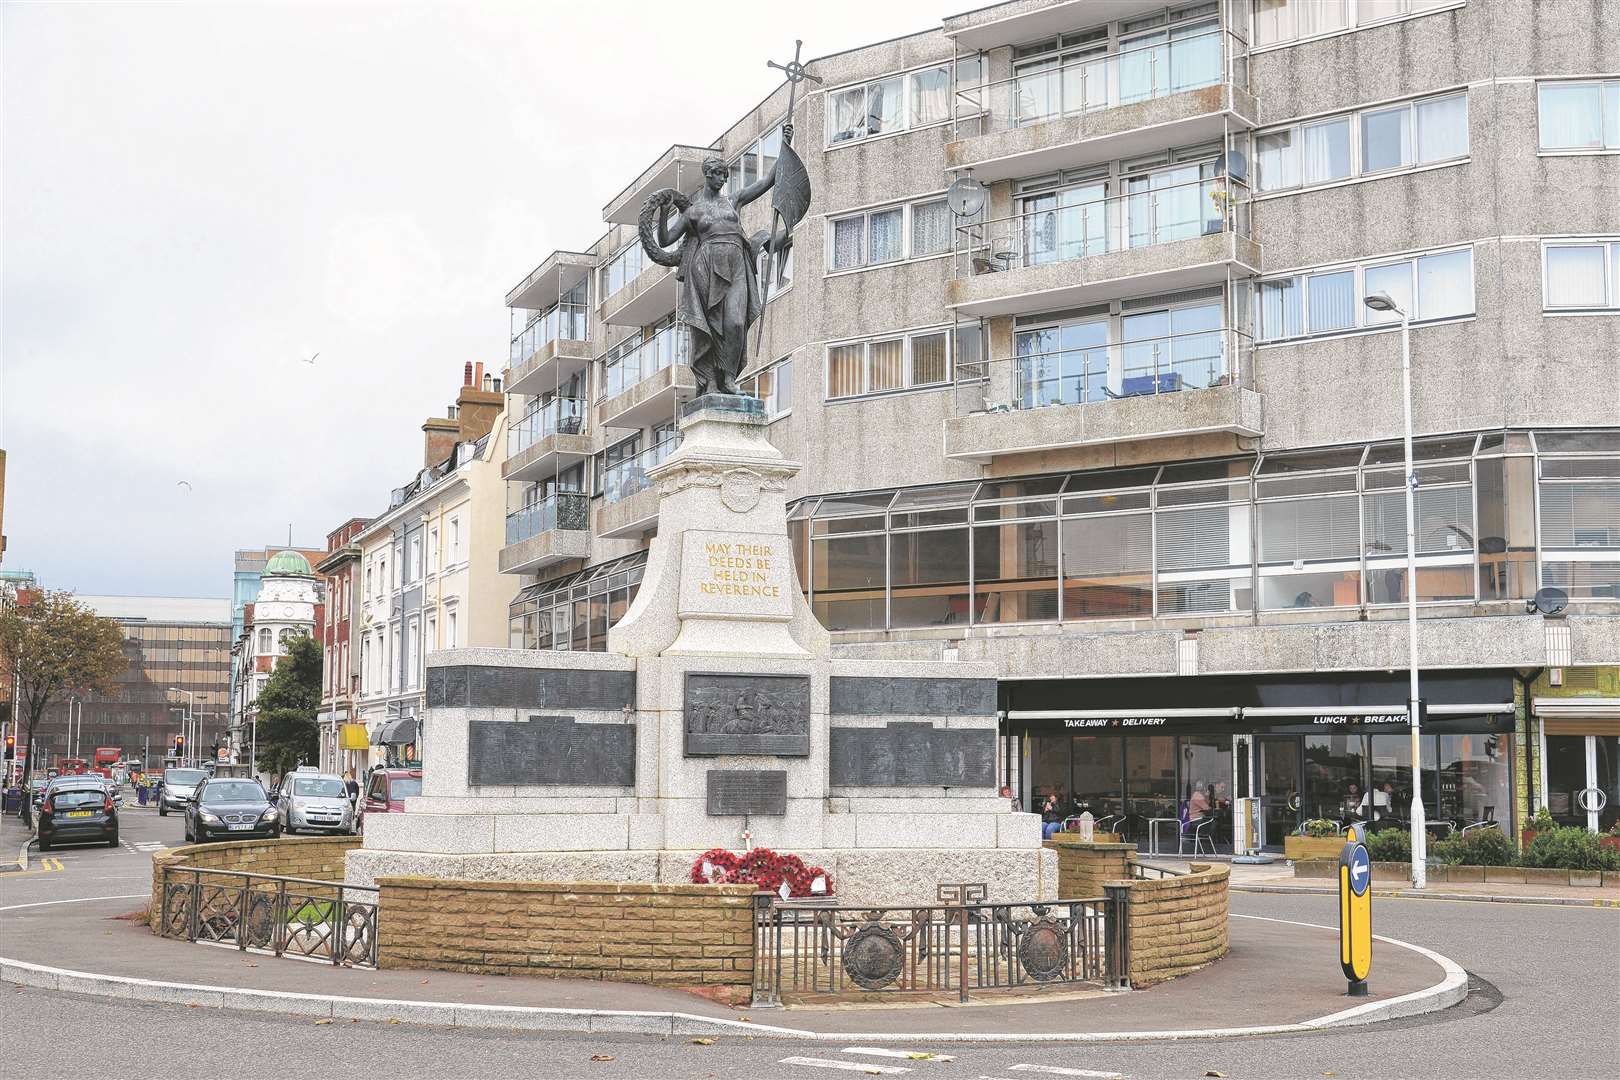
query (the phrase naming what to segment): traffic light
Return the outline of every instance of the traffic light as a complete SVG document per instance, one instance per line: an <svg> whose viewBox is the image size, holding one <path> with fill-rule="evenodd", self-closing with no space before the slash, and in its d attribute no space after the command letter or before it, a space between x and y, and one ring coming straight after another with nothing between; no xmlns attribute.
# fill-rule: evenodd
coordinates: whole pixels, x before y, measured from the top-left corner
<svg viewBox="0 0 1620 1080"><path fill-rule="evenodd" d="M185 735L176 735L174 743L174 755L178 758L183 758L185 751Z"/></svg>
<svg viewBox="0 0 1620 1080"><path fill-rule="evenodd" d="M4 746L4 761L11 761L15 759L16 753L16 738L14 734L7 733L5 737Z"/></svg>

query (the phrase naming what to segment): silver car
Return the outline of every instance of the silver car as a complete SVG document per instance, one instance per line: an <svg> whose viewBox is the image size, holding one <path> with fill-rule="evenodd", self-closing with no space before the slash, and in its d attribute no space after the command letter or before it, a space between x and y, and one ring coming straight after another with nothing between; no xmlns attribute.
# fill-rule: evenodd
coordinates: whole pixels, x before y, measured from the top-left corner
<svg viewBox="0 0 1620 1080"><path fill-rule="evenodd" d="M355 811L344 780L336 775L301 769L285 776L273 800L280 811L285 833L291 834L302 831L326 833L354 833Z"/></svg>
<svg viewBox="0 0 1620 1080"><path fill-rule="evenodd" d="M167 768L162 775L158 796L158 814L165 817L171 810L184 813L195 792L197 785L205 779L207 774L200 768Z"/></svg>

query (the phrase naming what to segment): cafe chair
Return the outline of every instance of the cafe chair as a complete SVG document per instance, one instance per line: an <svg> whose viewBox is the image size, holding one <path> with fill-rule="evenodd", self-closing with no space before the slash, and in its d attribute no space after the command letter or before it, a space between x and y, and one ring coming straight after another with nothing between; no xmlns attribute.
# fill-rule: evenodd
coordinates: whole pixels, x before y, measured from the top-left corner
<svg viewBox="0 0 1620 1080"><path fill-rule="evenodd" d="M1477 821L1462 828L1461 835L1465 836L1472 830L1484 828L1497 827L1498 824L1494 817L1495 805L1488 805L1483 807L1483 820Z"/></svg>
<svg viewBox="0 0 1620 1080"><path fill-rule="evenodd" d="M1106 815L1095 819L1094 825L1094 831L1099 832L1110 832L1114 831L1113 826L1115 822L1121 820L1121 815Z"/></svg>
<svg viewBox="0 0 1620 1080"><path fill-rule="evenodd" d="M1182 822L1179 838L1178 854L1185 854L1185 843L1190 837L1194 842L1194 855L1203 854L1202 847L1206 842L1209 846L1208 854L1215 854L1214 842L1207 836L1215 823L1215 818L1209 816Z"/></svg>

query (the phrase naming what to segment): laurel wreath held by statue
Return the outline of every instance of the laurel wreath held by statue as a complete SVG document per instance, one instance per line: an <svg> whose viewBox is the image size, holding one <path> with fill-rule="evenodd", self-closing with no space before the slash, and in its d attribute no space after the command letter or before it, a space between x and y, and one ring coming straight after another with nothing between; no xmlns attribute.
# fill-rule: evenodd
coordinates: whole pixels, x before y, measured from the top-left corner
<svg viewBox="0 0 1620 1080"><path fill-rule="evenodd" d="M681 264L680 248L673 252L668 251L659 243L658 228L659 220L671 204L683 213L690 207L690 200L673 188L661 188L647 198L639 214L638 229L644 250L651 261L670 268Z"/></svg>

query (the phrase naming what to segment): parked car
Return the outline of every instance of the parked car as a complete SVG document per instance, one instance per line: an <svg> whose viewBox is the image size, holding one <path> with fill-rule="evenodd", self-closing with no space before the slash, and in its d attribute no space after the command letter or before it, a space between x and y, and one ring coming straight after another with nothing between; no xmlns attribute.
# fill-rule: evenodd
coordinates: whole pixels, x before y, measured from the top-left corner
<svg viewBox="0 0 1620 1080"><path fill-rule="evenodd" d="M363 833L365 818L368 814L404 812L404 798L420 796L422 788L422 769L384 768L373 772L369 778L363 794L357 831Z"/></svg>
<svg viewBox="0 0 1620 1080"><path fill-rule="evenodd" d="M77 776L58 778L47 785L36 815L39 851L49 851L53 845L65 842L97 842L116 847L119 841L118 811L106 786L99 777Z"/></svg>
<svg viewBox="0 0 1620 1080"><path fill-rule="evenodd" d="M200 782L207 778L202 769L180 768L167 768L163 774L160 783L157 802L159 816L166 816L170 810L184 812Z"/></svg>
<svg viewBox="0 0 1620 1080"><path fill-rule="evenodd" d="M226 778L205 780L197 786L195 793L186 808L186 838L196 843L205 843L222 835L228 835L234 839L275 838L281 835L280 817L261 785L255 780Z"/></svg>
<svg viewBox="0 0 1620 1080"><path fill-rule="evenodd" d="M303 766L284 778L274 797L285 833L292 834L301 831L333 833L351 833L355 831L356 809L349 799L346 786L342 777Z"/></svg>

